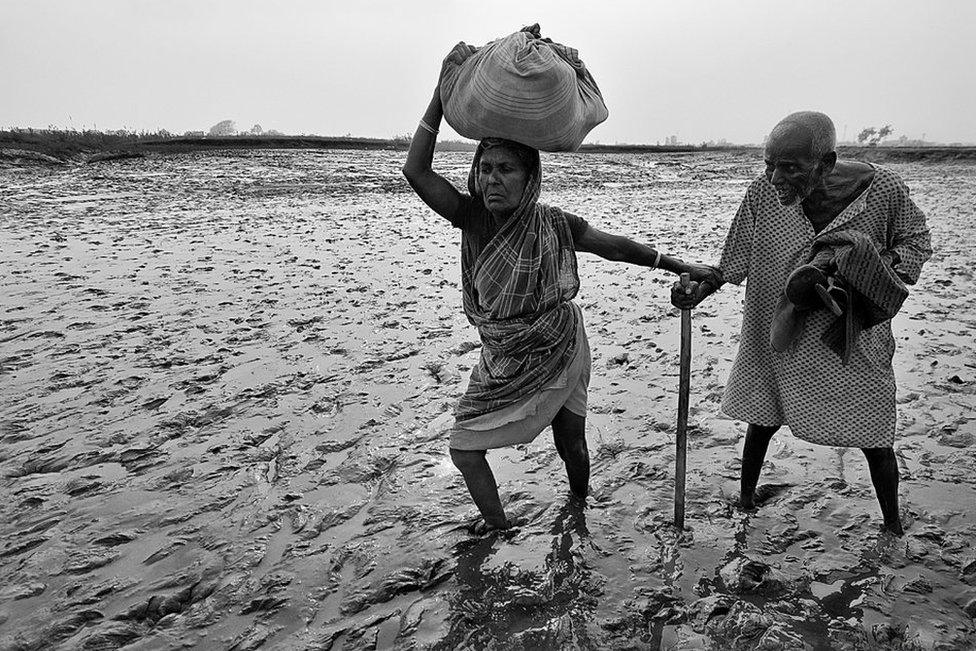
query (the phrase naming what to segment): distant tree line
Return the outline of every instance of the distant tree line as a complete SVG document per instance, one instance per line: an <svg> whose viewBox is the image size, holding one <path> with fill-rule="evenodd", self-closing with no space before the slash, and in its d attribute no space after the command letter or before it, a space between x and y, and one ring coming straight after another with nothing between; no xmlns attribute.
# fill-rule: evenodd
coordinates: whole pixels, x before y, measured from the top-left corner
<svg viewBox="0 0 976 651"><path fill-rule="evenodd" d="M857 141L861 144L871 147L877 146L889 135L894 132L891 125L885 125L879 129L873 127L868 127L862 130L857 137Z"/></svg>
<svg viewBox="0 0 976 651"><path fill-rule="evenodd" d="M265 131L260 124L256 124L246 131L238 131L234 121L228 119L219 122L212 126L207 134L208 136L223 137L239 135L256 136L266 135L267 136L279 136L286 135L281 132L273 129ZM197 133L195 132L191 135L198 135L203 136L202 132ZM187 133L188 136L192 134Z"/></svg>

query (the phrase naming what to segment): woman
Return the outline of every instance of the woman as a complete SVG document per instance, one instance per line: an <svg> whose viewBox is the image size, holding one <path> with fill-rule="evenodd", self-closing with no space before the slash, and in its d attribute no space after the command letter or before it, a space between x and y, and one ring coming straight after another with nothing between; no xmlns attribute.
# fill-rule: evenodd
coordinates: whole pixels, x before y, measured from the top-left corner
<svg viewBox="0 0 976 651"><path fill-rule="evenodd" d="M582 500L588 492L589 460L585 435L586 393L591 359L580 310L571 300L579 288L575 251L590 252L607 259L688 274L696 281L714 277L712 267L687 264L627 238L600 232L575 215L538 203L541 184L539 151L512 141L490 138L479 143L468 178L468 194L462 194L446 179L433 171L431 165L442 109L438 87L413 138L403 172L413 189L430 208L462 230L462 278L464 311L470 322L477 327L482 343L481 358L458 405L450 441L451 456L484 520L475 527L475 533L511 527L502 507L493 475L485 457L488 449L529 442L551 424L557 451L565 464L572 493Z"/></svg>

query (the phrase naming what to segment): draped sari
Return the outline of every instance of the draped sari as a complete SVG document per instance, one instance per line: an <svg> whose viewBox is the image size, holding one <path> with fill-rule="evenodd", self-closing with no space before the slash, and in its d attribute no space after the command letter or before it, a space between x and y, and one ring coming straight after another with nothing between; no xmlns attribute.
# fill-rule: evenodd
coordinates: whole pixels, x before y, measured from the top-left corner
<svg viewBox="0 0 976 651"><path fill-rule="evenodd" d="M478 365L473 369L468 387L457 406L456 418L459 423L504 408L542 389L567 367L576 353L577 312L569 302L580 289L571 229L562 210L537 203L541 186L541 166L536 161L517 209L483 247L474 246L478 234L462 231L462 276L463 306L467 318L478 330L482 344ZM479 144L468 179L469 192L476 201L483 194L477 183L477 171L484 146Z"/></svg>

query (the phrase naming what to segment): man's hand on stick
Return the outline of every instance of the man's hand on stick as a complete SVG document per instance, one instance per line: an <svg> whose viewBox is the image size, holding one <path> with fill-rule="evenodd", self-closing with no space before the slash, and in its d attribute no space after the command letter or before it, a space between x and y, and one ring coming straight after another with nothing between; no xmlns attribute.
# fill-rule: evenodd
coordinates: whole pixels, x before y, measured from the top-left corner
<svg viewBox="0 0 976 651"><path fill-rule="evenodd" d="M680 309L692 309L717 290L724 283L719 269L706 265L689 265L694 268L689 272L691 281L684 285L680 280L672 284L671 297L672 304Z"/></svg>

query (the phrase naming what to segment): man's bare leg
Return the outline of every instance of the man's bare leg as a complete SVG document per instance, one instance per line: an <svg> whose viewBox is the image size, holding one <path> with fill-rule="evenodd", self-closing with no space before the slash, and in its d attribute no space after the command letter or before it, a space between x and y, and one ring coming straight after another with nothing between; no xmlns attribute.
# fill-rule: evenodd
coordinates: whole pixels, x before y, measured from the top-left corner
<svg viewBox="0 0 976 651"><path fill-rule="evenodd" d="M881 509L884 521L884 527L892 533L901 537L903 533L898 504L899 470L893 448L861 448L868 462L871 477Z"/></svg>
<svg viewBox="0 0 976 651"><path fill-rule="evenodd" d="M487 526L492 529L508 529L510 525L506 517L498 495L497 484L486 458L486 450L459 450L451 448L450 452L453 463L461 471L470 494L483 517Z"/></svg>
<svg viewBox="0 0 976 651"><path fill-rule="evenodd" d="M748 427L742 457L740 483L740 506L744 509L755 509L755 493L769 443L779 426L769 427L750 424Z"/></svg>
<svg viewBox="0 0 976 651"><path fill-rule="evenodd" d="M578 415L563 407L559 411L551 423L555 447L565 465L571 491L574 496L583 499L587 496L589 483L590 469L589 455L585 435L585 416Z"/></svg>

